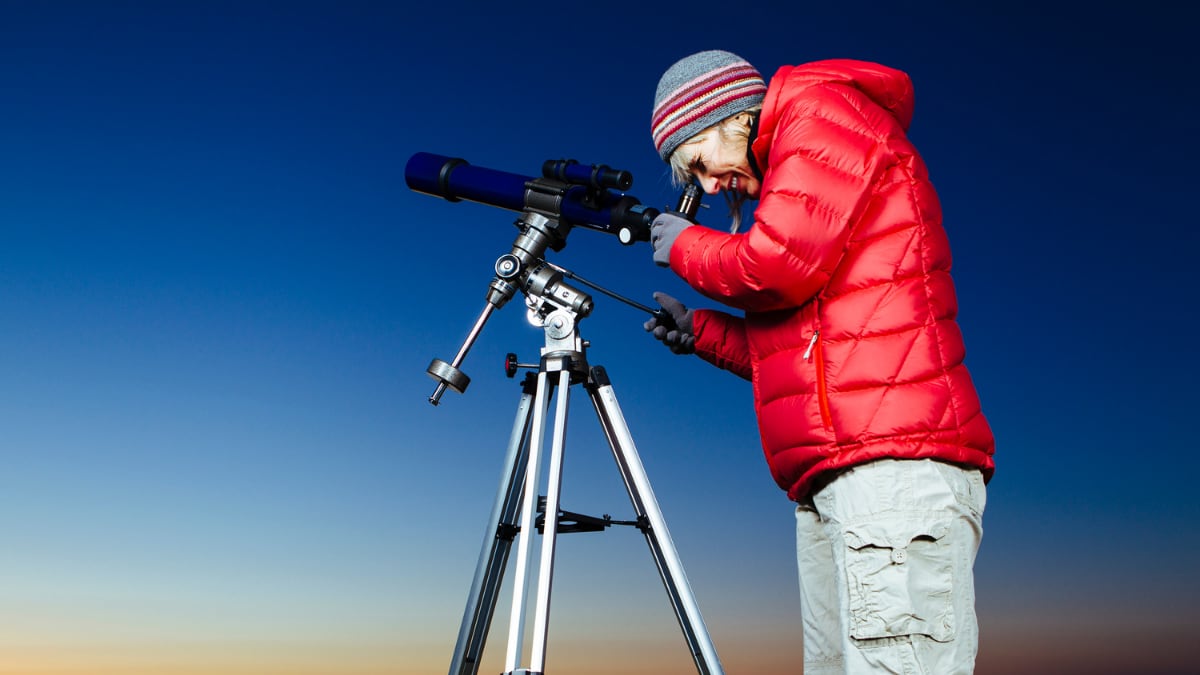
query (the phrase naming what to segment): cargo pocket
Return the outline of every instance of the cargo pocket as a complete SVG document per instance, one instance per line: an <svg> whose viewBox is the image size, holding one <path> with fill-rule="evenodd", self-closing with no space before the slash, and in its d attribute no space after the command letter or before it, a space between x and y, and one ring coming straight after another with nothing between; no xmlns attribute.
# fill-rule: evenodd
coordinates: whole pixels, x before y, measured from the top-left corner
<svg viewBox="0 0 1200 675"><path fill-rule="evenodd" d="M848 527L846 531L846 565L849 597L850 637L865 640L923 634L936 641L947 642L953 639L955 632L952 592L954 587L952 549L943 539L950 528L948 523L934 519L905 521L901 526L882 527L878 522Z"/></svg>

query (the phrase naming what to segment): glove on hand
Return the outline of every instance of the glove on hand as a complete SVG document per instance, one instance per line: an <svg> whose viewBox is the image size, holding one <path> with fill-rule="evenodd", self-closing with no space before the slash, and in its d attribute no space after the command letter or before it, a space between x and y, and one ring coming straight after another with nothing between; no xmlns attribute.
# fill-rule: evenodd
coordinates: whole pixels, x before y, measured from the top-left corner
<svg viewBox="0 0 1200 675"><path fill-rule="evenodd" d="M670 251L679 233L685 228L694 224L682 216L670 213L662 213L653 220L651 227L650 241L654 249L653 259L656 264L664 267L669 266Z"/></svg>
<svg viewBox="0 0 1200 675"><path fill-rule="evenodd" d="M665 325L656 317L650 318L644 325L645 330L652 333L655 337L661 341L675 354L690 354L695 352L695 337L693 333L693 310L687 308L679 301L666 293L656 292L652 296L666 311L674 325Z"/></svg>

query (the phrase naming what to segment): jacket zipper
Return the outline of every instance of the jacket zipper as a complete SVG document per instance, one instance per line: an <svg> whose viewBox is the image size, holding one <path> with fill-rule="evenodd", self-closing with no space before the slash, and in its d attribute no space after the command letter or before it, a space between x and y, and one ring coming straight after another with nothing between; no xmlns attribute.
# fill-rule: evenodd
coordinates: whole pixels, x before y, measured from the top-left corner
<svg viewBox="0 0 1200 675"><path fill-rule="evenodd" d="M803 355L804 361L811 361L815 351L816 356L815 366L816 370L817 388L819 407L823 425L828 429L832 429L831 414L828 401L824 367L823 351L820 347L819 342L820 333L819 329L814 329L809 345Z"/></svg>
<svg viewBox="0 0 1200 675"><path fill-rule="evenodd" d="M814 348L817 342L819 335L819 330L814 330L812 337L806 350L803 355L804 360L811 361L811 356Z"/></svg>

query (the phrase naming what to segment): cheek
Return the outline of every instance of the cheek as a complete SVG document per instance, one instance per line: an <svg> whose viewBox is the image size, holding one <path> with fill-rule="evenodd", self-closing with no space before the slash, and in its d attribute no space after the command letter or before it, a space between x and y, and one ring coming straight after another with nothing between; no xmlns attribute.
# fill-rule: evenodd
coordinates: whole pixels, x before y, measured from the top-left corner
<svg viewBox="0 0 1200 675"><path fill-rule="evenodd" d="M745 143L739 143L735 141L729 141L721 145L720 150L720 163L729 170L733 171L748 170L748 162L746 156L746 147Z"/></svg>

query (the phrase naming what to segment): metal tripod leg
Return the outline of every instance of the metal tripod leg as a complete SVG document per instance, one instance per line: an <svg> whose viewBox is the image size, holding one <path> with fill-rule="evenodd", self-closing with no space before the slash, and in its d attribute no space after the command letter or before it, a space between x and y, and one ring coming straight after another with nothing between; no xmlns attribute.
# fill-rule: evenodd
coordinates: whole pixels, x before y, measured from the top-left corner
<svg viewBox="0 0 1200 675"><path fill-rule="evenodd" d="M592 376L586 385L640 521L649 523L643 530L700 675L723 675L723 670L661 512L604 368L598 366L592 369Z"/></svg>
<svg viewBox="0 0 1200 675"><path fill-rule="evenodd" d="M543 673L548 634L553 562L557 532L557 517L547 517L543 526L530 668L518 670L523 642L531 553L538 498L539 469L550 390L555 387L557 397L545 510L549 515L558 513L571 373L566 366L557 372L553 382L545 366L535 375L529 374L523 384L523 394L512 430L501 483L489 522L451 665L449 675L476 675L514 539L517 539L517 554L505 673Z"/></svg>
<svg viewBox="0 0 1200 675"><path fill-rule="evenodd" d="M530 372L523 382L523 394L520 400L509 443L501 480L488 525L485 531L481 551L464 614L448 675L476 675L494 612L513 540L517 530L516 511L521 499L529 454L528 432L535 391L535 376Z"/></svg>
<svg viewBox="0 0 1200 675"><path fill-rule="evenodd" d="M558 501L560 492L562 459L564 454L566 417L571 373L566 367L557 371L556 408L554 431L550 460L541 557L538 569L538 582L530 669L518 669L522 652L530 558L538 498L537 487L539 479L538 457L541 453L548 403L547 389L551 386L547 369L547 359L543 357L543 365L538 374L533 419L530 429L530 452L522 508L522 531L518 546L517 569L512 592L512 611L510 619L505 674L525 673L540 674L544 672L545 647L548 634L548 620L553 563L557 530ZM570 362L559 359L559 366Z"/></svg>

